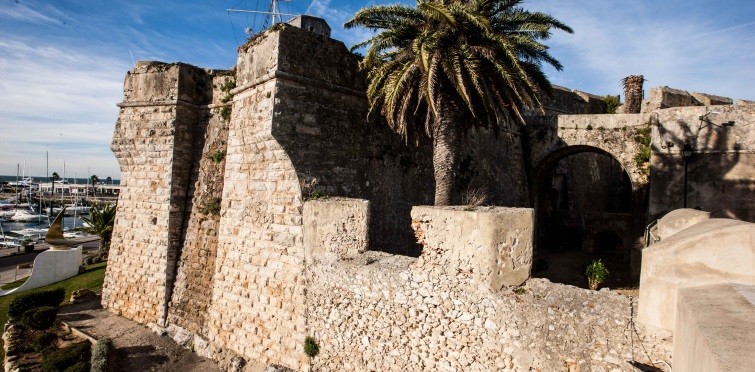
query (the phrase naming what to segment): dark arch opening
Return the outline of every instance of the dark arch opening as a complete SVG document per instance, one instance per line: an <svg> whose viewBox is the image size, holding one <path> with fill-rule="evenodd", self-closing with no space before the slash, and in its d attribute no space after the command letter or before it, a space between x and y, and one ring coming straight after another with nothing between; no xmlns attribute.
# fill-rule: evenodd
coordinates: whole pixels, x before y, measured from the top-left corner
<svg viewBox="0 0 755 372"><path fill-rule="evenodd" d="M607 282L614 286L629 285L629 252L621 235L631 229L633 188L630 177L620 162L605 150L589 146L570 146L555 151L544 158L536 168L533 179L532 196L536 214L535 261L533 276L547 278L553 281L587 288L587 282L584 276L584 266L593 260L600 259L610 265L609 269L612 273Z"/></svg>
<svg viewBox="0 0 755 372"><path fill-rule="evenodd" d="M596 233L593 243L592 252L597 255L602 255L621 254L624 248L623 245L623 241L619 235L612 231L603 231L597 234Z"/></svg>

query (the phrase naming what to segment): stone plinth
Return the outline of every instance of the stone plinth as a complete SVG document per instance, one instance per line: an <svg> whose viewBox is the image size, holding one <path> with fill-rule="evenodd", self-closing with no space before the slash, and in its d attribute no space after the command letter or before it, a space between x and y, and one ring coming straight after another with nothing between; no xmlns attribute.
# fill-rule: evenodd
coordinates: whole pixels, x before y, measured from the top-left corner
<svg viewBox="0 0 755 372"><path fill-rule="evenodd" d="M369 234L370 210L369 201L361 199L341 198L329 198L320 200L312 200L305 203L303 209L304 231L304 241L305 251L308 257L320 256L324 254L340 258L362 253L369 249Z"/></svg>
<svg viewBox="0 0 755 372"><path fill-rule="evenodd" d="M709 219L694 225L643 250L640 286L638 321L647 325L673 331L676 320L677 291L679 288L729 282L755 284L755 224L727 219Z"/></svg>
<svg viewBox="0 0 755 372"><path fill-rule="evenodd" d="M676 323L674 332L673 361L674 370L679 372L696 371L718 372L751 371L755 364L755 285L741 285L729 283L680 289L677 301Z"/></svg>
<svg viewBox="0 0 755 372"><path fill-rule="evenodd" d="M412 208L412 225L419 242L423 246L422 253L416 265L430 271L440 271L453 276L460 275L473 277L479 283L487 286L493 291L498 291L507 286L518 286L529 278L532 263L534 214L532 209L522 208L480 207L476 208L462 207L425 207L421 206Z"/></svg>

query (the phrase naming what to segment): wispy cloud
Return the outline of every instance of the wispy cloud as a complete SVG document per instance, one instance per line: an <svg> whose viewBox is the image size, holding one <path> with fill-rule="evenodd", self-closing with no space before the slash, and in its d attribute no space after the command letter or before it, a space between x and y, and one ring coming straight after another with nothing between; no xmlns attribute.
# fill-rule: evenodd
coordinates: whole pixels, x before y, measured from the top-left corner
<svg viewBox="0 0 755 372"><path fill-rule="evenodd" d="M35 23L58 23L59 21L51 17L18 2L5 2L0 5L0 19L9 19L26 22Z"/></svg>
<svg viewBox="0 0 755 372"><path fill-rule="evenodd" d="M43 151L49 151L52 165L67 160L70 171L79 168L79 174L84 174L87 167L95 170L102 174L117 175L117 163L108 147L118 110L115 105L122 97L122 76L128 66L108 58L52 45L39 44L39 39L32 43L17 39L0 40L0 68L5 76L0 82L0 156L0 175L14 172L16 165L26 161L38 174L43 173ZM71 146L82 142L97 145L91 146Z"/></svg>
<svg viewBox="0 0 755 372"><path fill-rule="evenodd" d="M565 66L565 72L550 71L551 79L557 84L601 94L620 94L620 79L631 74L643 74L648 81L646 88L662 85L693 91L700 91L738 98L752 98L752 87L755 82L755 44L751 42L755 29L755 22L742 22L733 26L725 16L726 23L705 15L706 10L670 2L666 8L648 9L648 2L629 2L619 7L609 2L586 0L579 3L549 0L538 4L538 10L549 12L575 29L574 35L556 33L550 43L553 53Z"/></svg>
<svg viewBox="0 0 755 372"><path fill-rule="evenodd" d="M333 30L332 33L333 38L344 42L348 47L369 39L373 35L372 31L365 29L354 29L346 30L343 26L356 12L359 8L353 8L350 6L333 6L331 0L313 0L308 9L307 13L314 16L320 17L326 20Z"/></svg>

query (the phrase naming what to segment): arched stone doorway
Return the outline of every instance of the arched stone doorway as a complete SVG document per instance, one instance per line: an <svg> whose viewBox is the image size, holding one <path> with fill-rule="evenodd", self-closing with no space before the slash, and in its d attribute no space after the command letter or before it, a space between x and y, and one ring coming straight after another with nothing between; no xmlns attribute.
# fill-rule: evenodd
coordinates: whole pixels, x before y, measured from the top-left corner
<svg viewBox="0 0 755 372"><path fill-rule="evenodd" d="M535 262L532 276L549 278L551 281L585 287L584 266L594 259L602 259L611 273L605 285L613 287L630 285L631 274L632 242L636 240L637 229L635 225L636 202L633 183L623 164L606 150L586 145L561 147L545 156L535 169L532 184L533 200L536 213Z"/></svg>

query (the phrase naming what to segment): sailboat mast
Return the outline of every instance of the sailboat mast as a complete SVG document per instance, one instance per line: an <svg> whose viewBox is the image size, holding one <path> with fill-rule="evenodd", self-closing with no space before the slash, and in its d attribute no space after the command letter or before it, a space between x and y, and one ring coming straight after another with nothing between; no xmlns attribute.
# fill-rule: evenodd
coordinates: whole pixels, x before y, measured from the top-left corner
<svg viewBox="0 0 755 372"><path fill-rule="evenodd" d="M15 185L16 191L16 209L18 209L18 204L20 199L19 180L20 164L17 164L16 187Z"/></svg>

